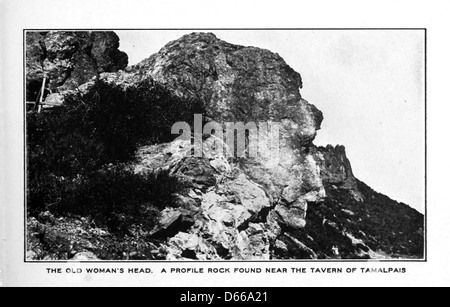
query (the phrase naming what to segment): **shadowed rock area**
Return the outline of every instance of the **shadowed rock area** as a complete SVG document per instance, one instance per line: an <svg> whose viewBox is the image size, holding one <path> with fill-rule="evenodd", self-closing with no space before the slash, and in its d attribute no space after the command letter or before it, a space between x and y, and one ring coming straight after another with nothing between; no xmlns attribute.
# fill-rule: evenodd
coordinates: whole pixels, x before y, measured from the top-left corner
<svg viewBox="0 0 450 307"><path fill-rule="evenodd" d="M221 40L211 33L192 33L167 44L160 51L134 66L126 68L126 55L119 51L117 35L109 32L75 33L51 32L46 34L30 32L27 38L27 86L43 75L39 68L46 67L52 76L49 87L60 91L71 90L82 98L90 93L98 81L128 91L147 81L156 82L179 99L200 101L204 123L215 121L221 125L227 122L255 122L258 127L269 121L280 123L279 138L279 157L275 159L269 146L260 148L257 157L232 157L226 154L232 151L226 143L215 135L203 135L202 157L191 157L192 141L177 139L171 142L141 144L126 167L139 176L163 173L173 177L183 185L172 197L171 204L163 208L149 207L155 219L148 230L141 232L138 241L135 228L127 234L140 243L128 245L126 256L118 256L117 246L112 254L107 252L112 240L121 241L106 229L101 238L95 236L86 221L79 223L91 239L64 234L72 239L60 239L81 242L63 255L46 251L48 258L81 257L88 251L103 259L224 260L316 259L423 258L423 215L372 190L355 177L343 146L316 147L313 142L323 119L322 113L301 96L302 78L279 55L264 49L234 45ZM29 226L37 235L28 239L39 248L29 248L30 259L40 259L39 254L45 253L45 236L57 231L58 226L48 226L48 220L38 216L32 218ZM53 213L49 210L46 214L54 221ZM92 240L106 242L100 247ZM44 236L40 235L42 229L46 229ZM218 146L224 150L213 150Z"/></svg>

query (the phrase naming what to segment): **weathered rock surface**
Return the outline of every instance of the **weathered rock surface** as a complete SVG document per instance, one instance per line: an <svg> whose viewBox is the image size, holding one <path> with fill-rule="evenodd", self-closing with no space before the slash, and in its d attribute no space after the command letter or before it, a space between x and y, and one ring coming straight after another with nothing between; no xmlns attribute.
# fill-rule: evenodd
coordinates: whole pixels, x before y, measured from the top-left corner
<svg viewBox="0 0 450 307"><path fill-rule="evenodd" d="M320 111L301 97L302 80L300 75L287 65L280 56L269 51L253 47L236 46L223 41L209 33L192 33L168 44L156 54L123 72L102 74L101 79L127 87L148 78L156 80L181 97L199 98L203 103L206 111L206 118L221 123L229 121L257 122L272 121L280 123L279 156L271 156L272 148L261 146L258 157L242 159L237 163L220 155L213 156L204 148L204 158L184 158L191 152L191 143L177 141L173 143L145 147L138 151L137 170L169 169L175 174L191 182L191 189L187 197L201 204L199 208L201 214L191 228L169 239L168 259L268 259L272 257L290 258L319 258L318 254L309 245L317 248L311 235L305 243L295 238L295 234L308 228L308 204L319 204L327 199L327 189L346 190L357 204L364 201L343 146L315 147L312 143L323 118ZM320 257L336 256L337 247L331 246L328 254L319 253ZM337 224L329 222L334 225L330 231L339 232ZM362 255L357 250L354 255Z"/></svg>
<svg viewBox="0 0 450 307"><path fill-rule="evenodd" d="M188 141L177 140L173 143L149 146L141 149L137 154L136 172L156 172L165 170L188 183L188 189L184 196L180 196L178 208L168 208L160 213L159 224L154 233L166 232L172 225L177 224L183 215L191 216L195 222L188 228L176 227L180 232L174 236L168 235L168 259L199 259L203 260L212 259L269 259L270 243L278 236L273 232L279 232L279 227L275 221L266 224L259 221L264 212L272 207L272 203L262 187L248 178L239 168L231 166L223 155L213 154L207 149L203 158L186 157L192 146ZM216 165L214 169L211 164ZM251 221L255 222L250 226ZM187 210L182 208L192 208Z"/></svg>
<svg viewBox="0 0 450 307"><path fill-rule="evenodd" d="M321 170L321 177L326 183L336 185L345 188L349 189L356 188L356 179L353 174L350 162L346 156L345 147L339 145L335 147L329 145L326 147L318 147L317 150L316 159L319 163Z"/></svg>
<svg viewBox="0 0 450 307"><path fill-rule="evenodd" d="M166 45L156 54L123 72L116 74L103 74L102 78L110 82L127 86L146 78L151 78L164 85L179 96L198 98L204 103L207 117L221 123L229 121L234 122L263 122L271 120L282 123L282 137L288 145L294 148L310 145L320 127L323 117L321 112L315 107L302 98L299 91L302 86L302 80L300 74L294 71L279 55L266 50L254 47L247 47L230 44L219 39L213 33L192 33Z"/></svg>
<svg viewBox="0 0 450 307"><path fill-rule="evenodd" d="M215 135L203 135L202 157L192 157L192 141L179 139L168 143L143 146L136 151L136 159L131 166L137 174L167 172L184 183L186 188L175 196L174 206L161 210L154 228L147 236L149 254L170 260L214 260L294 259L367 258L382 252L398 256L412 254L421 257L420 242L423 237L423 216L406 206L393 201L371 190L355 178L343 146L317 147L312 143L323 119L321 111L301 97L302 79L278 54L254 47L237 46L223 41L210 33L192 33L168 44L157 53L138 64L121 71L126 65L126 56L118 50L118 37L108 32L78 33L51 32L47 33L28 33L27 40L27 89L33 90L33 82L41 80L45 69L50 77L49 88L58 92L47 96L48 103L63 104L66 90L90 91L93 76L126 89L148 79L155 80L180 97L200 99L206 112L205 121L228 122L255 122L260 129L265 122L279 122L279 139L278 154L267 144L259 144L257 157L230 158L231 149ZM401 235L397 225L399 220L408 225L409 235L402 235L401 244L392 244L393 237ZM212 144L219 144L222 151L212 150ZM387 225L396 231L392 233L383 229Z"/></svg>
<svg viewBox="0 0 450 307"><path fill-rule="evenodd" d="M302 86L301 76L285 63L279 55L263 49L233 45L218 39L215 35L208 33L193 33L168 44L154 55L123 73L115 74L103 74L101 78L127 87L135 81L150 77L163 84L179 96L199 98L204 104L207 118L220 123L241 121L261 123L267 121L280 122L279 156L264 155L271 152L271 148L261 148L258 157L241 161L239 168L254 182L260 185L267 192L267 196L274 208L273 219L284 226L295 228L304 227L308 201L318 201L326 195L320 175L320 169L313 155L307 151L319 128L323 117L320 111L301 97L299 90ZM208 173L205 167L191 167L190 171L198 181L205 181ZM193 162L199 158L189 158L185 163L205 165L203 161ZM244 199L243 206L251 202ZM158 159L149 158L152 164ZM210 186L215 184L209 179ZM156 148L155 152L162 152ZM178 153L171 153L176 157Z"/></svg>
<svg viewBox="0 0 450 307"><path fill-rule="evenodd" d="M355 199L361 202L363 201L363 197L358 188L357 180L354 176L350 162L346 155L345 147L339 145L335 147L329 145L326 147L318 147L314 157L320 168L321 177L325 185L329 185L336 188L349 190L353 195Z"/></svg>
<svg viewBox="0 0 450 307"><path fill-rule="evenodd" d="M75 254L73 258L72 258L69 260L76 261L96 261L101 260L92 252L80 252L76 254Z"/></svg>
<svg viewBox="0 0 450 307"><path fill-rule="evenodd" d="M256 122L272 120L283 122L283 126L292 137L292 141L298 145L309 145L315 137L323 119L322 113L313 105L309 103L301 97L299 90L303 85L300 74L294 71L279 55L267 50L254 47L247 47L230 44L219 39L213 33L192 33L168 44L156 54L118 74L102 74L101 78L109 82L120 84L125 87L147 78L151 78L164 85L180 97L197 98L204 102L207 116L218 122L235 122L239 121L248 122L252 121Z"/></svg>
<svg viewBox="0 0 450 307"><path fill-rule="evenodd" d="M48 32L26 32L26 68L27 100L34 101L42 84L43 77L46 76L48 90L55 93L67 90L73 90L95 77L104 72L114 72L125 68L128 63L128 58L126 54L118 49L119 45L119 38L115 33L110 31L94 32L81 31L75 32L52 31Z"/></svg>

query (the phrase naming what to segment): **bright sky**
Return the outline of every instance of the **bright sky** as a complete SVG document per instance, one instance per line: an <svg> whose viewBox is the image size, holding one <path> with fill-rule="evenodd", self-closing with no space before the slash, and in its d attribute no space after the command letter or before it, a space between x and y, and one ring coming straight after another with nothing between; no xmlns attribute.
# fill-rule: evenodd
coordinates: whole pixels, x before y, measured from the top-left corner
<svg viewBox="0 0 450 307"><path fill-rule="evenodd" d="M303 82L302 97L317 106L324 114L325 119L315 141L316 145L338 144L345 145L355 176L376 190L398 201L404 202L424 213L425 140L424 105L424 32L409 30L349 30L235 31L212 31L221 39L231 43L268 49L281 55L288 64L302 75ZM193 31L168 30L164 31L149 30L145 31L116 31L120 38L120 49L128 53L130 65L135 64L156 52L167 43Z"/></svg>

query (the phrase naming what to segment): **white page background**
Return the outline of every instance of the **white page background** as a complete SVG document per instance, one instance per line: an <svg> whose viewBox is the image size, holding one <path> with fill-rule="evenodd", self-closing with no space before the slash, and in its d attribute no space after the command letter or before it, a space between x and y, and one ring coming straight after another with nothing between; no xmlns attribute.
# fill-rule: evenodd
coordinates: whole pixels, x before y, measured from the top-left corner
<svg viewBox="0 0 450 307"><path fill-rule="evenodd" d="M1 256L3 285L38 286L48 285L63 286L124 285L173 286L393 286L450 285L450 266L448 262L450 225L449 183L448 176L448 126L450 54L448 38L450 26L448 19L450 7L447 1L424 2L420 1L380 1L369 3L358 1L228 1L224 2L214 1L52 1L2 0L0 9L1 45L0 137L2 141L0 154ZM302 262L266 263L147 263L54 264L24 263L24 234L23 121L23 29L87 29L98 28L109 29L150 28L337 28L403 28L407 27L427 28L428 38L428 223L428 263L306 263ZM345 269L355 267L407 267L407 274L324 274L320 275L282 274L196 274L159 274L160 269L173 267L289 267L333 267ZM124 268L135 267L150 267L156 274L124 274L102 275L46 274L46 267L64 269L94 267Z"/></svg>

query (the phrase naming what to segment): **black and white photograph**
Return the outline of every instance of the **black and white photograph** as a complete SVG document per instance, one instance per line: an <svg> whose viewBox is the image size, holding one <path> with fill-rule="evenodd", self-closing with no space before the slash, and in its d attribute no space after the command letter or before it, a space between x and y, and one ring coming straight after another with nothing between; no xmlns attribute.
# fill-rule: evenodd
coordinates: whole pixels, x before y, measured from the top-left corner
<svg viewBox="0 0 450 307"><path fill-rule="evenodd" d="M81 261L112 260L193 260L210 261L386 259L425 260L425 29L309 30L237 29L233 30L145 30L93 31L77 30L25 31L26 107L26 261L76 260Z"/></svg>
<svg viewBox="0 0 450 307"><path fill-rule="evenodd" d="M296 301L301 287L385 287L450 286L450 267L448 263L450 233L447 152L448 112L447 93L450 64L448 37L448 2L437 0L434 4L411 0L363 2L355 0L309 2L286 0L274 1L147 0L111 1L99 0L0 0L0 138L3 142L0 151L0 287L148 287L150 296L164 297L165 304L203 303L207 304L259 302L282 305L282 300Z"/></svg>

